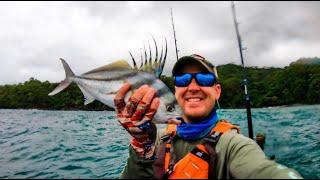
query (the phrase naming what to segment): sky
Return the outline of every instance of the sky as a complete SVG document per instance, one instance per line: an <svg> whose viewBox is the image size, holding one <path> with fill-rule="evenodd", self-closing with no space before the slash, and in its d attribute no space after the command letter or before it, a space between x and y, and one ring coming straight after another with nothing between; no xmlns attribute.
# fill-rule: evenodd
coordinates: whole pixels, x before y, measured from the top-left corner
<svg viewBox="0 0 320 180"><path fill-rule="evenodd" d="M149 51L149 43L154 54L155 50L152 38L154 36L160 52L161 46L165 46L165 37L168 43L168 56L163 74L171 76L171 70L176 60L174 41L170 11L172 7L179 57L196 53L203 56L215 65L220 65L231 63L241 65L240 57L232 15L231 2L220 1L216 2L179 2L156 1L90 2L32 2L0 2L0 21L1 25L0 38L0 85L23 83L32 77L41 81L59 82L65 78L65 74L59 58L65 59L75 74L79 75L93 69L110 63L120 59L125 59L132 65L129 50L138 61L144 45ZM268 67L284 67L302 57L320 57L320 50L320 11L320 2L280 2L271 2L235 1L236 13L243 45L247 49L243 52L245 66Z"/></svg>

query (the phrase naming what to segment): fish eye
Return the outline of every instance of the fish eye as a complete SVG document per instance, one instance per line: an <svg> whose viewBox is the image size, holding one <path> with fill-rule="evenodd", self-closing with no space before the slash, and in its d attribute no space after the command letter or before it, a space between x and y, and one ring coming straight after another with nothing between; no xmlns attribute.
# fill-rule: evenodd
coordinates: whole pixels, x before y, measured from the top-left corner
<svg viewBox="0 0 320 180"><path fill-rule="evenodd" d="M172 112L175 110L174 106L172 105L167 105L166 108L167 111Z"/></svg>

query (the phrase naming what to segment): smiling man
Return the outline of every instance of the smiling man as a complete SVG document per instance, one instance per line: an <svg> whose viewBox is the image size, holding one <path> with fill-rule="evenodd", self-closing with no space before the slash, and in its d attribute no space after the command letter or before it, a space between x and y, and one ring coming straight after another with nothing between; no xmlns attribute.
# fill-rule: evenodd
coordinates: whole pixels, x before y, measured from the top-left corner
<svg viewBox="0 0 320 180"><path fill-rule="evenodd" d="M187 122L196 122L209 115L209 113L214 109L215 101L219 99L221 91L221 87L219 83L217 83L217 76L212 65L207 60L199 61L194 61L193 57L186 56L180 59L178 63L174 66L173 71L173 75L175 78L175 95L177 100L179 104L183 109L184 113L184 120ZM195 57L200 58L198 55L194 55ZM209 83L201 86L202 83ZM180 84L185 82L190 84Z"/></svg>
<svg viewBox="0 0 320 180"><path fill-rule="evenodd" d="M171 124L164 130L157 131L156 126L152 123L152 119L159 105L159 98L155 97L156 90L146 85L142 86L132 95L126 105L123 100L130 88L130 84L126 84L119 90L115 100L117 114L118 119L121 124L130 134L132 138L129 148L129 157L121 178L157 178L164 179L168 178L177 179L218 179L228 179L235 178L239 179L256 178L267 178L290 179L302 178L297 172L268 159L258 145L252 140L240 134L240 129L230 123L226 120L219 120L216 113L215 102L219 99L221 92L221 85L219 84L217 72L214 66L204 58L198 55L193 55L180 58L174 66L172 73L174 77L175 91L175 96L184 113L182 116L181 123L177 125Z"/></svg>

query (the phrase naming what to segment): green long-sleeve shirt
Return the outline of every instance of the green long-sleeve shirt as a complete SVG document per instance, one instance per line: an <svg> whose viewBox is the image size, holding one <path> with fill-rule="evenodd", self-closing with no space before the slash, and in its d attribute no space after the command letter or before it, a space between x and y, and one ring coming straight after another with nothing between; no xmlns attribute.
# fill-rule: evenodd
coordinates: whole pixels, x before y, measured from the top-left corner
<svg viewBox="0 0 320 180"><path fill-rule="evenodd" d="M219 141L216 146L217 157L216 172L218 179L225 178L229 179L233 178L240 179L291 179L302 179L302 177L295 171L268 159L258 145L252 140L238 133L234 129L221 136ZM137 179L144 178L153 178L153 171L152 166L153 160L146 161L138 158L131 146L129 146L129 156L127 164L122 173L121 178L133 178ZM182 158L198 144L202 142L201 140L190 142L183 140L178 137L172 142L175 152L175 154L178 160ZM160 143L160 136L165 131L163 130L158 133L156 144L157 148Z"/></svg>

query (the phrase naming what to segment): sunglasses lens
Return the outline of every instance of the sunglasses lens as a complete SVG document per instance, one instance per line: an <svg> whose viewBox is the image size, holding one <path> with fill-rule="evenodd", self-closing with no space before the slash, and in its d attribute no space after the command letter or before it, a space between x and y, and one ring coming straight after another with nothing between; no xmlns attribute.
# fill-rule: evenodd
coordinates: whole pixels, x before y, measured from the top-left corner
<svg viewBox="0 0 320 180"><path fill-rule="evenodd" d="M189 85L192 79L192 75L190 74L182 74L184 75L175 76L175 85L179 87L185 87Z"/></svg>
<svg viewBox="0 0 320 180"><path fill-rule="evenodd" d="M197 83L201 86L213 86L215 82L215 76L212 74L197 74L196 77Z"/></svg>

